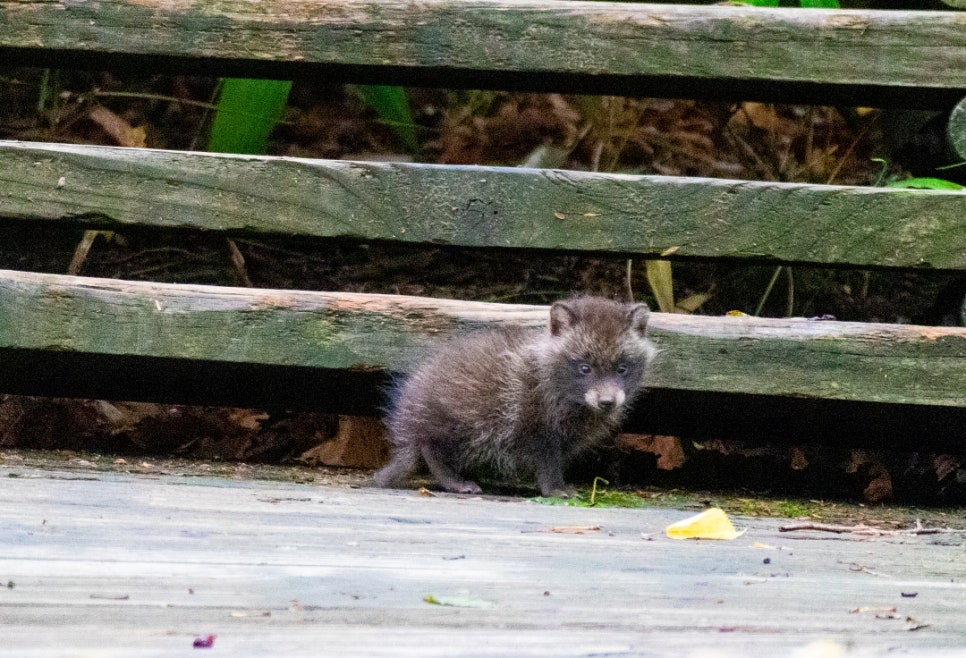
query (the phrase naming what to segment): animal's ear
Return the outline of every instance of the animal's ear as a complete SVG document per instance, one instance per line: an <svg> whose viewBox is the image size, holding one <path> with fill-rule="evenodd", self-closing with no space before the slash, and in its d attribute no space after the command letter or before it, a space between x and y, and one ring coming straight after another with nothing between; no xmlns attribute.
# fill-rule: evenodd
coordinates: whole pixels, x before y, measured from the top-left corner
<svg viewBox="0 0 966 658"><path fill-rule="evenodd" d="M550 327L551 335L558 336L571 330L577 324L578 320L577 316L572 307L567 302L559 301L551 305L550 314Z"/></svg>
<svg viewBox="0 0 966 658"><path fill-rule="evenodd" d="M628 311L630 326L632 330L643 336L645 333L650 314L649 307L644 303L639 303L628 305Z"/></svg>

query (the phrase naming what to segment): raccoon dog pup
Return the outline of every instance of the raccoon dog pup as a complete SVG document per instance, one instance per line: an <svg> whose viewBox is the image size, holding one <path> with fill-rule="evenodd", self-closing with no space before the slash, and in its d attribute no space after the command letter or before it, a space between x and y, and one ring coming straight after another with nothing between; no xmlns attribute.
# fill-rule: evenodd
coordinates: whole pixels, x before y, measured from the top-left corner
<svg viewBox="0 0 966 658"><path fill-rule="evenodd" d="M575 456L615 435L630 403L643 384L657 350L645 335L650 310L645 304L624 304L596 297L578 297L551 305L549 330L510 328L476 333L449 343L414 371L398 390L386 418L393 450L391 462L374 476L377 486L389 487L410 477L424 461L433 476L448 492L481 493L479 485L467 477L487 476L516 481L535 478L542 495L565 495L564 466Z"/></svg>

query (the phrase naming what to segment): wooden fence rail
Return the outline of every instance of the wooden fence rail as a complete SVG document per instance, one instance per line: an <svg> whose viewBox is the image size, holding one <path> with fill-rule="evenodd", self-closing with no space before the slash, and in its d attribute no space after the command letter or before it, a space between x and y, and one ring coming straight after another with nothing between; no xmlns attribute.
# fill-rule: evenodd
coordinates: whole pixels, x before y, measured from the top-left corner
<svg viewBox="0 0 966 658"><path fill-rule="evenodd" d="M546 325L547 307L440 300L394 295L281 291L133 282L46 274L0 271L0 350L39 350L95 355L368 371L405 371L434 344L448 336L475 329L507 324ZM670 356L656 365L651 386L657 388L947 406L966 406L966 329L824 321L656 314L651 324L654 341Z"/></svg>
<svg viewBox="0 0 966 658"><path fill-rule="evenodd" d="M747 261L950 269L966 269L966 192L795 184L509 168L309 160L51 144L0 142L0 216L35 221L71 221L89 227L147 226L472 246L604 252L632 255L743 259Z"/></svg>
<svg viewBox="0 0 966 658"><path fill-rule="evenodd" d="M945 107L960 100L966 87L966 14L950 12L770 9L597 2L530 0L344 0L330 4L307 0L223 3L206 0L103 0L97 3L39 0L5 0L0 3L0 60L12 65L160 69L210 75L289 78L322 75L329 81L451 87L512 88L626 95L725 97L743 99L781 98L790 103L822 96L827 103Z"/></svg>

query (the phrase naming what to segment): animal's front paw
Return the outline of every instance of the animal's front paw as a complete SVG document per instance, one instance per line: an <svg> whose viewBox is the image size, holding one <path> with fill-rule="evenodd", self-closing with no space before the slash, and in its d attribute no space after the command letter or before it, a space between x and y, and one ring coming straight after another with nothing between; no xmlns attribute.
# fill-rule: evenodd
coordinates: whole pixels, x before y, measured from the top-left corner
<svg viewBox="0 0 966 658"><path fill-rule="evenodd" d="M478 495L483 493L481 487L473 481L458 481L446 483L444 487L446 490L454 493Z"/></svg>
<svg viewBox="0 0 966 658"><path fill-rule="evenodd" d="M546 497L563 498L571 498L577 496L577 490L573 487L565 486L563 487L557 487L546 490L541 489L541 495Z"/></svg>

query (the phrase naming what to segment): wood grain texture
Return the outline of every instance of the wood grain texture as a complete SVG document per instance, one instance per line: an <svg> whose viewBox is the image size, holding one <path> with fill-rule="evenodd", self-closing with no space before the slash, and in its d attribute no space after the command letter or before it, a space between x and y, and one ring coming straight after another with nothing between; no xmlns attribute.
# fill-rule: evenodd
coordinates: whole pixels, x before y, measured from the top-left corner
<svg viewBox="0 0 966 658"><path fill-rule="evenodd" d="M133 282L4 271L0 275L0 349L56 351L96 355L336 369L406 371L444 338L476 329L509 324L545 326L548 308L383 295L262 290ZM664 352L653 372L652 386L659 388L931 405L966 406L966 329L777 319L733 318L655 314L651 324L652 337Z"/></svg>
<svg viewBox="0 0 966 658"><path fill-rule="evenodd" d="M75 221L85 226L118 229L133 225L473 246L606 252L633 255L743 259L747 261L951 269L966 269L966 192L792 184L506 168L374 163L235 156L101 147L0 142L0 217L50 221Z"/></svg>
<svg viewBox="0 0 966 658"><path fill-rule="evenodd" d="M956 100L948 91L966 89L966 15L955 12L773 9L540 0L347 0L325 4L310 0L276 0L254 3L222 3L211 0L105 0L95 3L41 0L5 0L0 3L0 56L12 65L88 67L119 65L249 77L293 77L324 74L329 80L457 87L521 87L633 95L723 95L792 100L783 82L836 89L836 102L875 104L888 102L891 88L907 104L945 105Z"/></svg>
<svg viewBox="0 0 966 658"><path fill-rule="evenodd" d="M162 475L118 475L85 469L48 472L22 466L0 464L0 564L3 578L0 599L5 649L11 656L90 655L119 657L208 655L191 647L196 636L216 635L212 655L249 656L437 657L532 656L570 658L598 656L699 656L745 658L751 646L761 656L890 655L939 658L961 654L966 603L966 571L961 534L869 538L804 532L779 533L782 520L734 517L734 524L748 532L734 541L675 541L664 536L664 527L695 512L669 509L612 509L555 507L519 500L419 496L416 492Z"/></svg>
<svg viewBox="0 0 966 658"><path fill-rule="evenodd" d="M957 156L966 162L966 98L964 98L952 109L948 123L947 131L950 144Z"/></svg>

